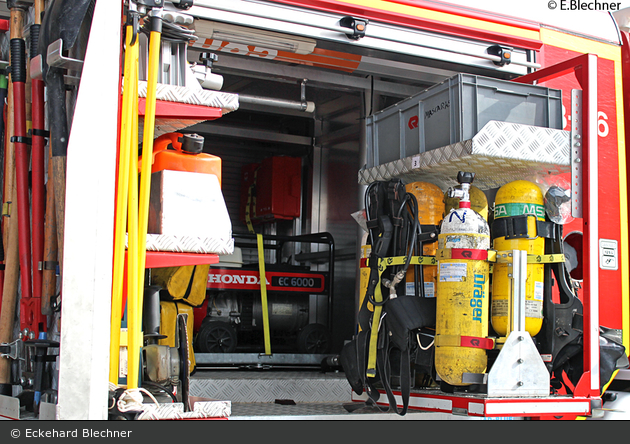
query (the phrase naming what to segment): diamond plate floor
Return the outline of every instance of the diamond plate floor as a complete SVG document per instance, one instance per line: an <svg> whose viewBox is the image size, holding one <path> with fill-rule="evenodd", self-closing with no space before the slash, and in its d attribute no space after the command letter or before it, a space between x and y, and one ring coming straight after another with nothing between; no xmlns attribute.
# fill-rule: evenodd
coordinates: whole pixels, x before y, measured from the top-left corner
<svg viewBox="0 0 630 444"><path fill-rule="evenodd" d="M229 420L327 420L442 420L462 419L454 416L440 413L408 411L404 417L392 412L388 413L378 412L373 409L362 409L349 412L343 405L351 403L296 403L296 405L283 405L272 403L232 403L232 410Z"/></svg>
<svg viewBox="0 0 630 444"><path fill-rule="evenodd" d="M367 408L364 404L352 401L351 388L343 372L294 371L284 370L228 370L218 369L204 370L198 369L190 378L190 395L231 402L231 413L228 420L413 420L450 420L471 419L442 413L409 411L404 417L392 412L385 413L373 408Z"/></svg>
<svg viewBox="0 0 630 444"><path fill-rule="evenodd" d="M351 402L351 389L343 372L333 372L327 373L311 371L273 371L269 370L253 371L231 370L199 370L190 377L190 395L220 400L228 400L234 403L273 403L277 400L290 400L296 403L336 403Z"/></svg>

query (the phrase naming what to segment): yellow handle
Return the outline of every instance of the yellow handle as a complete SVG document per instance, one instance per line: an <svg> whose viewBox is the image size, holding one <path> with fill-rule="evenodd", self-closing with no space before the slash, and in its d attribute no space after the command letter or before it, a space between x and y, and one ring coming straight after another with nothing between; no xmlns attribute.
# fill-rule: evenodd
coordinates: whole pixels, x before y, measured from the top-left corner
<svg viewBox="0 0 630 444"><path fill-rule="evenodd" d="M139 220L139 241L140 249L138 258L140 267L139 272L143 275L146 258L146 239L147 235L150 191L154 138L156 106L156 95L160 53L161 33L152 31L150 35L147 87L146 102L146 108L144 120L143 139L142 149L143 153L143 157L146 161L142 162L140 183ZM140 290L145 286L142 278Z"/></svg>
<svg viewBox="0 0 630 444"><path fill-rule="evenodd" d="M136 68L132 82L133 105L131 112L132 131L130 149L130 161L128 173L129 188L128 207L128 243L127 266L127 291L128 353L127 388L133 389L138 388L139 378L140 356L142 344L141 327L137 314L139 310L138 277L138 252L139 248L138 235L138 155L137 151L138 141L138 71ZM134 50L134 57L138 56ZM136 57L134 64L138 62Z"/></svg>
<svg viewBox="0 0 630 444"><path fill-rule="evenodd" d="M134 61L134 51L139 49L136 41L134 50L131 45L134 30L132 25L128 25L126 29L126 47L124 67L124 83L121 115L118 178L116 202L116 208L112 294L110 361L109 381L118 385L122 303L122 295L125 254L125 239L127 215L128 176L130 157L130 144L132 127L131 120L131 113L133 105L132 70L136 65Z"/></svg>

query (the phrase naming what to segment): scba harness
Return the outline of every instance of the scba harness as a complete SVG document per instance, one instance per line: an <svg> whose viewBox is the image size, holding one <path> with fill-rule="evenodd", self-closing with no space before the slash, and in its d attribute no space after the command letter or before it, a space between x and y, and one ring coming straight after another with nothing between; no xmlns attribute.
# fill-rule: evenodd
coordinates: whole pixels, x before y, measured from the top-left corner
<svg viewBox="0 0 630 444"><path fill-rule="evenodd" d="M375 182L367 188L365 205L370 241L372 248L368 263L370 270L367 288L358 315L359 331L355 338L344 346L340 358L347 378L354 392L360 395L365 391L368 395L367 405L376 406L380 396L377 385L381 384L387 395L389 408L380 408L383 412L392 409L401 416L407 412L412 382L412 367L416 362L420 351L427 351L432 345L423 346L419 335L435 326L435 298L425 298L422 284L422 267L417 267L415 291L414 296L407 296L404 291L399 295L397 289L402 281L404 289L406 274L414 256L422 251L422 243L436 240L438 227L434 226L421 226L418 221L418 204L414 195L406 192L404 184L399 179L386 182ZM399 410L392 388L394 378L398 378L404 406Z"/></svg>

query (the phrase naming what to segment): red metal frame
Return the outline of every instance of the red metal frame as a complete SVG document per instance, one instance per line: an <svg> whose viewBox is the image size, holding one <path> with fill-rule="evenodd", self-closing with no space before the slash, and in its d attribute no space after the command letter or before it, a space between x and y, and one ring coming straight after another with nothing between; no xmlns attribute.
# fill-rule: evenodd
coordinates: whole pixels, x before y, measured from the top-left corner
<svg viewBox="0 0 630 444"><path fill-rule="evenodd" d="M170 118L204 120L213 120L222 117L222 112L221 108L187 104L184 103L156 100L156 118ZM139 116L145 116L146 99L142 98L139 98L138 107Z"/></svg>
<svg viewBox="0 0 630 444"><path fill-rule="evenodd" d="M583 90L584 121L582 125L583 141L582 155L583 169L582 185L583 193L583 252L582 261L583 265L584 345L584 373L576 387L576 395L590 396L595 397L599 396L599 299L598 295L599 289L597 254L598 225L597 208L598 171L597 164L597 112L593 113L597 106L597 87L596 83L597 63L597 56L593 54L585 54L516 79L515 82L528 83L547 80L569 74L575 75Z"/></svg>
<svg viewBox="0 0 630 444"><path fill-rule="evenodd" d="M574 419L578 416L588 416L593 412L590 398L578 398L567 396L558 396L551 398L499 398L475 397L468 395L445 394L434 389L419 393L411 393L409 403L409 411L425 411L475 417L484 417L491 418L508 417L512 418L519 417L542 419ZM368 399L366 394L359 396L352 392L352 402L364 402ZM393 390L398 406L402 405L401 391ZM388 402L384 402L387 398L382 396L377 404L385 407L389 406Z"/></svg>

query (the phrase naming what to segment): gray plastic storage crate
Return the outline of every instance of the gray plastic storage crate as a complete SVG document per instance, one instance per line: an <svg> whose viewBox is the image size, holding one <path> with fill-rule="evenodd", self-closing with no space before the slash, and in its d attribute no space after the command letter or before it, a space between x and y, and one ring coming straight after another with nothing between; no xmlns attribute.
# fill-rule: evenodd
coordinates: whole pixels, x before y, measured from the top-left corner
<svg viewBox="0 0 630 444"><path fill-rule="evenodd" d="M367 169L427 151L470 139L485 125L492 120L558 129L562 129L562 99L560 90L461 73L443 82L372 115L367 117Z"/></svg>

